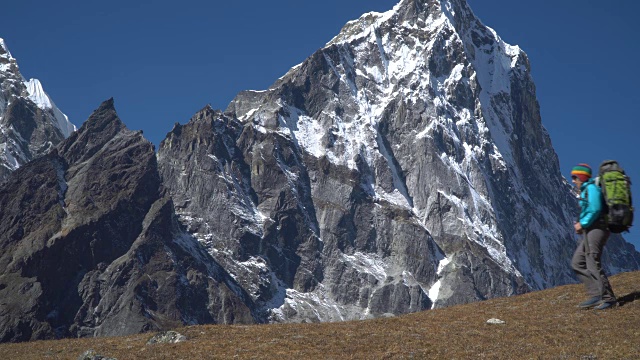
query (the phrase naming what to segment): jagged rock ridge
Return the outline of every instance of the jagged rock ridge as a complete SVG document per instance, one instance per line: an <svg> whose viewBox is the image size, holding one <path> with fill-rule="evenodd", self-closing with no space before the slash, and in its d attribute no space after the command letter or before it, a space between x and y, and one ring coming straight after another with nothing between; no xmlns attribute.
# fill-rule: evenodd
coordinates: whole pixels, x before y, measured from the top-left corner
<svg viewBox="0 0 640 360"><path fill-rule="evenodd" d="M128 130L117 116L111 100L102 104L81 128L48 154L29 163L12 173L0 191L0 260L2 270L0 277L0 341L19 341L74 336L120 335L174 327L184 324L254 322L250 299L235 282L177 222L172 201L163 191L153 146L140 133Z"/></svg>

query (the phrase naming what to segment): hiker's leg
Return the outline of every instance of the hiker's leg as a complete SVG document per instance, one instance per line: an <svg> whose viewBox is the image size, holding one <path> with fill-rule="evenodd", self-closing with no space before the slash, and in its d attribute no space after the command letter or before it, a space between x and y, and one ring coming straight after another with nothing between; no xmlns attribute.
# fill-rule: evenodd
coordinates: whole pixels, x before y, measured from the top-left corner
<svg viewBox="0 0 640 360"><path fill-rule="evenodd" d="M587 268L586 258L586 254L584 246L584 236L578 244L576 249L572 258L571 265L579 280L584 284L587 289L588 295L593 296L598 296L600 293L591 293L588 284L591 280L591 275Z"/></svg>
<svg viewBox="0 0 640 360"><path fill-rule="evenodd" d="M585 233L581 242L585 261L584 268L578 276L585 286L587 294L592 297L601 297L601 287L599 279L599 272L593 272L596 268L592 254L593 252L590 245L592 244L590 237L593 236L591 231L584 230Z"/></svg>
<svg viewBox="0 0 640 360"><path fill-rule="evenodd" d="M603 270L601 262L602 252L610 234L608 230L594 229L588 232L589 252L586 257L587 261L587 267L590 273L594 275L596 279L599 293L602 297L602 301L607 302L611 302L616 301L616 299L604 270Z"/></svg>

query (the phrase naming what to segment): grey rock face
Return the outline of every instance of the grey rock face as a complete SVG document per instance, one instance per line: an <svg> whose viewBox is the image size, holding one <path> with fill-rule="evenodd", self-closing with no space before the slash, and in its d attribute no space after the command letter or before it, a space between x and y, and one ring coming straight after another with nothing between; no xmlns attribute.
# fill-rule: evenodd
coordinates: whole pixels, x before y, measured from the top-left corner
<svg viewBox="0 0 640 360"><path fill-rule="evenodd" d="M59 110L44 91L39 81L35 79L25 80L20 73L16 60L12 57L2 39L0 39L0 184L13 171L35 158L43 155L51 150L75 129L64 114Z"/></svg>
<svg viewBox="0 0 640 360"><path fill-rule="evenodd" d="M256 302L272 301L274 295L286 287L305 292L313 289L319 281L319 252L322 246L317 236L317 222L313 217L312 205L307 189L308 177L297 156L283 139L264 136L250 127L243 128L239 122L205 107L186 126L176 125L162 144L158 155L160 167L166 185L171 191L177 210L186 226L207 248L216 261L235 276ZM263 175L256 178L252 173Z"/></svg>
<svg viewBox="0 0 640 360"><path fill-rule="evenodd" d="M262 131L251 124L244 125L222 113L205 108L184 126L177 125L162 143L158 155L161 172L179 211L181 220L221 265L236 277L264 312L266 321L324 321L403 313L428 308L431 304L422 287L435 279L435 269L432 264L437 255L437 248L424 228L412 218L408 211L383 201L376 201L368 192L368 175L333 164L325 158L314 158L299 147L291 137L276 131ZM425 265L425 258L433 260Z"/></svg>
<svg viewBox="0 0 640 360"><path fill-rule="evenodd" d="M185 233L176 221L172 200L163 192L153 146L138 133L126 129L115 113L112 101L107 101L88 119L80 130L64 141L51 153L31 162L15 171L0 189L0 262L0 299L2 306L0 317L0 341L19 341L70 336L120 335L197 323L254 323L250 299L233 280L202 248L193 237Z"/></svg>

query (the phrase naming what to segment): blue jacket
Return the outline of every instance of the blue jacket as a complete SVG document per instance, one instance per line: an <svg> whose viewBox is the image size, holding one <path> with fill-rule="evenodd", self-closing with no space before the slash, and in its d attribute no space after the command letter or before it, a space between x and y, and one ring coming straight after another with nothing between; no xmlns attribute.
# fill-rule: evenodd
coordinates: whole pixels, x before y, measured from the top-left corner
<svg viewBox="0 0 640 360"><path fill-rule="evenodd" d="M594 225L599 218L603 211L603 200L601 188L595 184L593 179L589 179L588 181L583 183L580 188L581 194L579 202L581 211L579 221L582 227L586 229Z"/></svg>

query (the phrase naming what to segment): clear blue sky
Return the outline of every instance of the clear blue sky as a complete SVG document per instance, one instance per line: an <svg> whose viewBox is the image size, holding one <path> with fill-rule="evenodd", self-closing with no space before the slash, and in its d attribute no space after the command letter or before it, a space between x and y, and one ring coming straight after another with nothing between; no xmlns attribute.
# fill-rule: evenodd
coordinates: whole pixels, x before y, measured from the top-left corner
<svg viewBox="0 0 640 360"><path fill-rule="evenodd" d="M119 115L129 128L142 131L157 146L175 122L186 123L193 114L207 104L223 110L240 90L264 89L331 39L345 23L369 11L387 11L397 4L397 0L348 1L340 0L308 1L207 1L185 0L179 2L114 0L105 2L71 0L67 1L13 0L1 4L0 36L4 39L26 78L38 78L54 101L78 127L102 101L114 96ZM544 126L548 129L566 177L574 163L587 162L595 168L606 158L618 159L635 182L634 193L640 204L640 164L639 153L640 75L636 63L640 53L640 20L640 2L625 0L595 1L553 0L524 1L502 0L468 0L476 15L508 43L519 46L529 55ZM640 250L640 231L636 229L626 237Z"/></svg>

